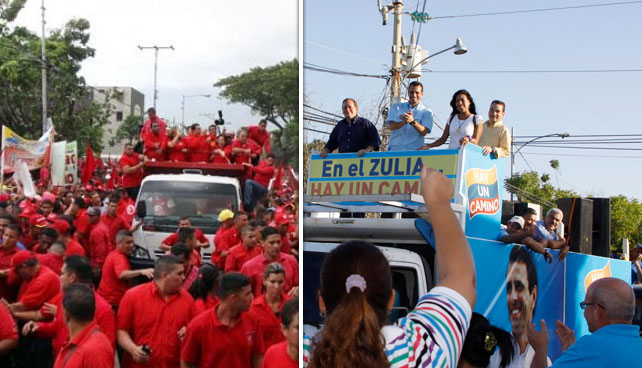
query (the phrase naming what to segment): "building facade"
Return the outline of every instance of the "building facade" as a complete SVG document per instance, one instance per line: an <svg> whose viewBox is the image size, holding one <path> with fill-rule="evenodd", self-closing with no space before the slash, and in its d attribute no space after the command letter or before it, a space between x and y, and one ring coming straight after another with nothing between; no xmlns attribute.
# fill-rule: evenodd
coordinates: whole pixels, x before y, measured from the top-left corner
<svg viewBox="0 0 642 368"><path fill-rule="evenodd" d="M112 107L112 113L109 119L109 123L104 126L103 145L103 155L119 156L123 152L123 148L126 141L116 142L112 147L109 142L116 134L116 132L123 122L130 116L143 116L145 111L144 100L144 94L137 90L131 87L111 86L95 86L91 88L92 99L95 103L104 104L108 100Z"/></svg>

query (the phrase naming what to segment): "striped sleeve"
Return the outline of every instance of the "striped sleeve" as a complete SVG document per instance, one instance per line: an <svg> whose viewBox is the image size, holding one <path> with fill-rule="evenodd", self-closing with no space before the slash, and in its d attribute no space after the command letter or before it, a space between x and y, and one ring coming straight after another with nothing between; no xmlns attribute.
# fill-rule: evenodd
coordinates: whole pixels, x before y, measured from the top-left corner
<svg viewBox="0 0 642 368"><path fill-rule="evenodd" d="M463 345L465 335L469 325L472 314L470 306L463 296L451 289L443 287L435 287L427 294L422 297L414 310L405 317L397 321L397 326L404 330L404 337L399 336L393 340L387 339L386 352L393 367L456 367Z"/></svg>
<svg viewBox="0 0 642 368"><path fill-rule="evenodd" d="M303 366L304 368L308 366L310 358L311 338L309 335L304 334L303 337Z"/></svg>

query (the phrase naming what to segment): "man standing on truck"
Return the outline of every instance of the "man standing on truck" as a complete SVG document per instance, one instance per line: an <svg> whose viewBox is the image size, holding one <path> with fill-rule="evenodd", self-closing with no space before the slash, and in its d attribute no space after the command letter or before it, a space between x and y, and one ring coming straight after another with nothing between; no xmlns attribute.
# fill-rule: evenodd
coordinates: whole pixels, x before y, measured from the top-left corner
<svg viewBox="0 0 642 368"><path fill-rule="evenodd" d="M409 84L408 93L408 102L402 102L394 104L391 108L386 122L389 126L391 130L390 138L388 146L388 151L402 151L415 150L421 148L424 144L424 136L431 132L433 124L433 112L420 101L424 93L422 84L416 80Z"/></svg>
<svg viewBox="0 0 642 368"><path fill-rule="evenodd" d="M162 161L166 160L166 156L165 151L167 144L167 139L166 135L162 134L160 130L160 124L157 120L151 123L151 130L144 135L143 139L144 149L144 155L150 159L158 161Z"/></svg>
<svg viewBox="0 0 642 368"><path fill-rule="evenodd" d="M538 221L536 222L534 239L539 242L544 241L547 243L547 247L553 249L559 249L560 251L558 258L562 262L570 249L562 235L557 232L558 228L562 222L563 216L563 212L557 208L551 208L547 213L544 221Z"/></svg>
<svg viewBox="0 0 642 368"><path fill-rule="evenodd" d="M131 143L126 143L124 147L124 152L119 161L121 167L123 172L123 187L128 194L128 196L134 200L136 200L139 192L143 177L143 169L144 165L148 160L146 156L135 153Z"/></svg>
<svg viewBox="0 0 642 368"><path fill-rule="evenodd" d="M160 130L160 134L166 135L166 129L167 125L161 118L156 115L156 111L154 107L152 107L147 110L148 118L144 123L140 135L140 139L143 140L146 134L151 131L152 127L152 123L154 122L158 123Z"/></svg>
<svg viewBox="0 0 642 368"><path fill-rule="evenodd" d="M503 125L502 120L505 114L505 103L498 100L493 100L489 109L489 120L484 123L484 127L478 144L483 150L483 155L487 155L491 152L495 158L509 157L510 153L511 139L510 133L507 127Z"/></svg>
<svg viewBox="0 0 642 368"><path fill-rule="evenodd" d="M338 122L331 132L329 139L322 151L320 152L320 156L324 158L336 149L341 153L357 153L358 156L362 156L367 152L379 150L380 140L377 130L373 123L366 119L358 116L358 105L355 99L347 98L342 101L342 111L345 118Z"/></svg>
<svg viewBox="0 0 642 368"><path fill-rule="evenodd" d="M263 119L259 122L258 126L252 125L248 127L248 138L256 142L262 149L268 156L271 152L270 139L270 133L266 130L267 124L267 119Z"/></svg>
<svg viewBox="0 0 642 368"><path fill-rule="evenodd" d="M252 168L253 179L248 179L245 181L244 200L244 207L246 211L251 212L256 204L268 191L269 183L273 176L275 171L274 166L274 154L268 154L266 158L257 165Z"/></svg>

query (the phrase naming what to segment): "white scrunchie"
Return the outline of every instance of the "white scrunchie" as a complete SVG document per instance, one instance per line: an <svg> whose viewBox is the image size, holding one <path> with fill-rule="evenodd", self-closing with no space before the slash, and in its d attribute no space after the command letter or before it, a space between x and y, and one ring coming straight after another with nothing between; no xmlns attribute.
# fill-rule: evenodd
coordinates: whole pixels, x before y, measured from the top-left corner
<svg viewBox="0 0 642 368"><path fill-rule="evenodd" d="M346 280L346 293L350 294L350 290L354 287L355 287L359 288L363 293L365 291L366 285L366 281L361 275L357 274L351 274Z"/></svg>

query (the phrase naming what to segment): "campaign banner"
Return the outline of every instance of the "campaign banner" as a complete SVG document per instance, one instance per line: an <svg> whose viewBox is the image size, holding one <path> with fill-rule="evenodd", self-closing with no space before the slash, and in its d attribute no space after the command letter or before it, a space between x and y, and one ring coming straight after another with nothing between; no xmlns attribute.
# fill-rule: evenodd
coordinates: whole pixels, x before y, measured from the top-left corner
<svg viewBox="0 0 642 368"><path fill-rule="evenodd" d="M529 250L525 246L478 239L468 238L474 258L477 281L477 297L474 311L483 315L494 325L512 333L521 349L527 350L526 327L528 323L534 323L539 331L539 322L542 318L546 324L549 337L548 356L552 362L561 355L561 345L556 333L556 321L561 321L574 331L577 339L589 333L587 323L578 303L584 300L588 286L594 281L603 277L616 277L630 283L630 263L625 261L576 253L569 253L564 261L558 261L559 250L549 250L554 259L550 265L542 255Z"/></svg>
<svg viewBox="0 0 642 368"><path fill-rule="evenodd" d="M3 169L5 173L12 173L19 162L25 162L29 170L38 169L42 167L44 156L47 149L50 143L50 139L52 130L48 130L39 140L29 140L22 137L9 128L3 125L2 128L2 140L1 145L3 152Z"/></svg>
<svg viewBox="0 0 642 368"><path fill-rule="evenodd" d="M355 153L330 154L325 159L317 154L311 155L308 185L308 195L359 195L420 193L419 180L422 166L430 167L441 171L448 177L455 180L457 172L458 150L423 150L418 151L372 152L360 157Z"/></svg>
<svg viewBox="0 0 642 368"><path fill-rule="evenodd" d="M64 186L65 174L66 149L67 143L66 141L60 141L52 144L51 155L51 177L53 186Z"/></svg>
<svg viewBox="0 0 642 368"><path fill-rule="evenodd" d="M502 191L504 172L504 159L498 159L491 155L483 156L482 148L473 144L467 144L461 151L462 172L459 184L459 192L467 210L465 232L467 236L496 240L499 233L501 221Z"/></svg>
<svg viewBox="0 0 642 368"><path fill-rule="evenodd" d="M71 142L67 142L66 146L65 157L64 181L64 185L75 185L78 180L77 156L78 158L77 148L77 144L76 140Z"/></svg>

